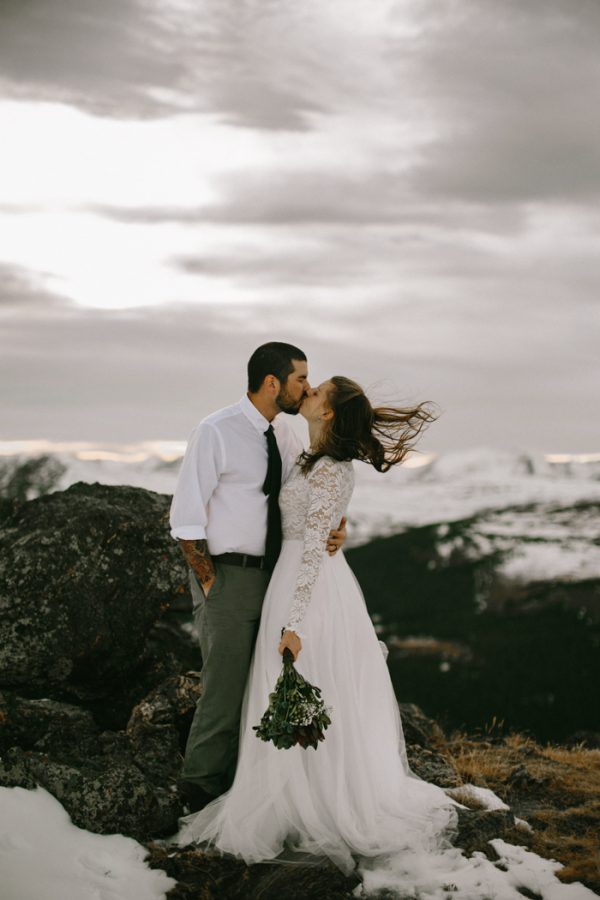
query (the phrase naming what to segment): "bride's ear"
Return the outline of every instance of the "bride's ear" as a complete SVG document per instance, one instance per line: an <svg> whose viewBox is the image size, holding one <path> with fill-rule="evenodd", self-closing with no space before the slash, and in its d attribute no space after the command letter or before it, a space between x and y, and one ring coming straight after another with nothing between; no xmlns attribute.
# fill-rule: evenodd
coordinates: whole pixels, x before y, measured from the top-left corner
<svg viewBox="0 0 600 900"><path fill-rule="evenodd" d="M329 409L322 413L321 418L325 420L330 420L334 417L334 413L332 409Z"/></svg>

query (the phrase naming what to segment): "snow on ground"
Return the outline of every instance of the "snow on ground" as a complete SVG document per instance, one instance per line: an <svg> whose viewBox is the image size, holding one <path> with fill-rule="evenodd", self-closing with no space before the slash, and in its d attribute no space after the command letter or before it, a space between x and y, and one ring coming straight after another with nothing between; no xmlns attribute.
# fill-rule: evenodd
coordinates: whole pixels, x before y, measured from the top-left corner
<svg viewBox="0 0 600 900"><path fill-rule="evenodd" d="M0 787L0 895L3 900L134 900L161 900L177 882L161 870L152 870L144 862L148 850L131 838L117 834L100 835L76 827L59 801L39 785L35 790Z"/></svg>
<svg viewBox="0 0 600 900"><path fill-rule="evenodd" d="M557 506L570 507L582 501L600 501L600 454L585 462L573 463L569 466L564 463L552 463L542 454L509 453L483 448L474 448L470 450L448 453L433 459L421 459L422 465L414 465L420 457L414 456L412 466L402 466L382 475L359 463L355 464L356 486L350 509L351 521L356 520L355 539L361 542L369 539L373 533L390 534L406 527L448 522L486 513L493 517L505 511L503 520L489 522L508 535L521 531L521 516L506 508L534 504L553 509ZM549 520L533 511L531 515L538 528ZM598 517L588 513L588 530L594 526L598 532Z"/></svg>
<svg viewBox="0 0 600 900"><path fill-rule="evenodd" d="M448 559L454 550L459 550L465 558L480 559L500 550L505 557L496 566L496 571L508 579L523 582L540 580L566 581L600 577L600 546L597 542L597 536L600 532L600 509L588 510L572 507L556 509L550 504L541 504L533 510L524 512L511 509L491 512L464 526L460 534L451 534L448 524L444 523L437 528L437 552L444 559Z"/></svg>
<svg viewBox="0 0 600 900"><path fill-rule="evenodd" d="M511 580L520 581L552 580L561 581L593 579L600 577L600 546L572 541L558 549L556 543L545 544L537 543L524 544L514 551L513 555L498 567L498 572Z"/></svg>
<svg viewBox="0 0 600 900"><path fill-rule="evenodd" d="M490 810L503 809L507 810L511 808L495 794L492 790L469 783L452 789L445 789L447 794L463 803Z"/></svg>
<svg viewBox="0 0 600 900"><path fill-rule="evenodd" d="M401 896L424 900L448 900L451 896L461 900L523 900L523 894L518 888L526 888L543 900L593 900L599 896L578 882L567 884L560 882L555 873L564 867L559 862L542 858L522 846L509 844L498 837L489 841L501 858L493 863L481 852L477 851L467 858L458 847L434 853L412 854L397 854L367 862L358 868L364 882L353 891L356 897L366 897L371 893L385 889L396 892Z"/></svg>
<svg viewBox="0 0 600 900"><path fill-rule="evenodd" d="M76 827L58 800L41 787L31 790L17 788L0 788L0 880L2 900L160 900L177 883L161 870L152 870L144 862L146 849L131 838L116 834L100 835ZM556 861L543 859L522 846L509 844L499 838L489 841L501 858L494 864L480 851L467 858L459 848L419 853L412 851L365 861L358 867L364 882L353 892L357 898L384 888L421 900L446 900L450 896L468 900L523 900L517 887L526 887L544 900L590 900L598 896L578 882L565 885L555 875L563 866ZM478 797L491 808L498 808L497 797L484 789L477 789Z"/></svg>
<svg viewBox="0 0 600 900"><path fill-rule="evenodd" d="M466 857L460 848L452 847L435 853L390 855L363 863L358 867L364 882L353 892L356 897L366 897L371 893L385 889L420 900L447 900L450 896L462 900L522 900L524 887L534 893L542 900L590 900L599 896L579 882L564 884L555 876L564 867L560 862L543 858L520 845L509 844L499 837L488 841L500 858L493 863L483 852L474 852L471 857ZM474 801L478 807L488 809L511 809L493 791L471 784L467 784L455 789L446 789L447 794L462 803ZM533 830L527 821L515 817L515 821L528 831Z"/></svg>

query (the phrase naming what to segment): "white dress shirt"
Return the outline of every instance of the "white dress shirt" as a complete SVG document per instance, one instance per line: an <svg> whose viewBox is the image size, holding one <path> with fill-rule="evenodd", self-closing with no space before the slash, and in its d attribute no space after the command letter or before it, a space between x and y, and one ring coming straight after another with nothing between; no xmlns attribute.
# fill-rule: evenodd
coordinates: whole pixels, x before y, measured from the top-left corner
<svg viewBox="0 0 600 900"><path fill-rule="evenodd" d="M170 510L171 537L178 539L207 539L210 555L217 555L228 552L236 552L258 556L264 555L267 529L267 496L261 491L267 473L268 455L265 432L272 423L282 461L282 484L286 481L298 456L303 450L301 442L283 415L278 415L270 424L245 394L239 402L215 412L204 419L193 429L186 448Z"/></svg>

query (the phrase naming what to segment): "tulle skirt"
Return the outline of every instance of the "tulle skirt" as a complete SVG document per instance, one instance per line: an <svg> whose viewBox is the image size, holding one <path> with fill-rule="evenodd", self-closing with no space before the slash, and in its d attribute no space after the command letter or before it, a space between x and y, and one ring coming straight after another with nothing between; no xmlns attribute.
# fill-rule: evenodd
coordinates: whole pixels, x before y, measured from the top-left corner
<svg viewBox="0 0 600 900"><path fill-rule="evenodd" d="M449 847L456 830L458 804L439 787L421 779L409 768L400 714L382 648L368 614L360 586L341 552L332 557L325 554L300 631L305 634L295 668L311 683L320 687L332 721L317 749L296 747L284 751L258 739L252 727L260 722L283 664L278 649L282 627L288 620L303 548L302 540L285 540L265 597L260 625L243 702L238 763L232 788L200 811L181 818L175 844L195 843L235 855L249 863L274 859L287 849L329 858L346 873L355 868L357 857L373 857L406 849L425 852Z"/></svg>

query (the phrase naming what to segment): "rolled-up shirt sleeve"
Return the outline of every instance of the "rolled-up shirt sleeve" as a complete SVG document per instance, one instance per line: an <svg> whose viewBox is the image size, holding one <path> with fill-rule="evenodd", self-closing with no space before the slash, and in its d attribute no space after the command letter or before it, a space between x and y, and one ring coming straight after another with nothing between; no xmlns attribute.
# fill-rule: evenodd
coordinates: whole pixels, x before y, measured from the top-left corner
<svg viewBox="0 0 600 900"><path fill-rule="evenodd" d="M212 424L203 422L195 427L190 436L181 466L175 491L173 495L170 511L171 536L176 539L189 540L206 539L207 515L208 503L219 482L219 477L225 467L224 448L223 443L217 430Z"/></svg>

